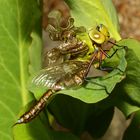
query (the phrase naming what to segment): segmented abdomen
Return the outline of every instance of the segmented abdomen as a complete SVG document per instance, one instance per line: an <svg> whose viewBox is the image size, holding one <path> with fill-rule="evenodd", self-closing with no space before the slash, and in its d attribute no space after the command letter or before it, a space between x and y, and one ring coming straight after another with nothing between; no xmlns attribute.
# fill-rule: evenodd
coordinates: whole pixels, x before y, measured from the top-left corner
<svg viewBox="0 0 140 140"><path fill-rule="evenodd" d="M53 91L51 90L49 90L44 94L43 95L31 109L27 112L22 115L18 120L16 124L26 123L29 122L37 116L40 112L41 110L42 112L42 110L46 104L46 103L51 95L53 94Z"/></svg>

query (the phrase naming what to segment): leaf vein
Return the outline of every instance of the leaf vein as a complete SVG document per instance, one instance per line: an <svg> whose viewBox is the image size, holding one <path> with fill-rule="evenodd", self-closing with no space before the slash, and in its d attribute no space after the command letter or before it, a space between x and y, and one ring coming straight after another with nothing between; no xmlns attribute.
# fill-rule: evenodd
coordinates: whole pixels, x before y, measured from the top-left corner
<svg viewBox="0 0 140 140"><path fill-rule="evenodd" d="M1 131L0 130L0 134L4 136L5 136L11 140L12 140L11 136Z"/></svg>
<svg viewBox="0 0 140 140"><path fill-rule="evenodd" d="M16 46L18 46L16 41L15 41L13 37L5 26L6 25L2 24L1 25L11 40L15 45Z"/></svg>
<svg viewBox="0 0 140 140"><path fill-rule="evenodd" d="M11 111L10 107L5 103L0 100L0 104L9 112L14 119L15 119L16 116L15 115L13 112L14 111Z"/></svg>
<svg viewBox="0 0 140 140"><path fill-rule="evenodd" d="M3 59L0 54L0 58L1 62L0 64L7 73L11 78L12 80L13 78L13 80L18 87L20 88L20 86L16 79L11 72L11 70L10 72L4 63Z"/></svg>

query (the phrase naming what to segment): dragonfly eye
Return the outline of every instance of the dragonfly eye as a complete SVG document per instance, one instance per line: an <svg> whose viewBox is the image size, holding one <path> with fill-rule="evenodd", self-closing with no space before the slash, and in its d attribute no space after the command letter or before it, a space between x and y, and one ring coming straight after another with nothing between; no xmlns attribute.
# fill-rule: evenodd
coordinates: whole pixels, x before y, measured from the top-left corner
<svg viewBox="0 0 140 140"><path fill-rule="evenodd" d="M105 41L107 41L110 37L110 35L106 26L102 24L101 24L97 26L96 29L98 31L103 35L105 36Z"/></svg>
<svg viewBox="0 0 140 140"><path fill-rule="evenodd" d="M102 30L103 27L104 29L104 25L103 24L99 24L96 28L97 31L101 32Z"/></svg>
<svg viewBox="0 0 140 140"><path fill-rule="evenodd" d="M103 34L98 31L93 29L94 30L90 30L89 32L89 36L91 39L93 41L98 44L102 44L105 40L105 36Z"/></svg>

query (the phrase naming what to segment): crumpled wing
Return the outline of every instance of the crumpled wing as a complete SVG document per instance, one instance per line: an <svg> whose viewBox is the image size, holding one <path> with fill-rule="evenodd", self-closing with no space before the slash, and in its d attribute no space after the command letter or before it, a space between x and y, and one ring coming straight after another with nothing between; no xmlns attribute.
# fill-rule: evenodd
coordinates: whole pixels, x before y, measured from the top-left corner
<svg viewBox="0 0 140 140"><path fill-rule="evenodd" d="M46 52L43 56L43 66L46 67L50 66L57 65L64 62L66 56L61 54L60 50L58 49L60 48L54 48Z"/></svg>

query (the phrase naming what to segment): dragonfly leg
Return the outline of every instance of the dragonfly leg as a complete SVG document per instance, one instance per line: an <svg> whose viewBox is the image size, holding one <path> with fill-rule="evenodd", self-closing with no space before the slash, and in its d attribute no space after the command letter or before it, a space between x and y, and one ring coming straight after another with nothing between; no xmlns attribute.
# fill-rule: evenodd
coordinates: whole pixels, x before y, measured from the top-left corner
<svg viewBox="0 0 140 140"><path fill-rule="evenodd" d="M106 50L100 49L103 54L108 58L112 58L116 53L118 50L125 49L123 48L118 48L120 49L115 49L113 53L110 55L105 51L109 51L110 50Z"/></svg>
<svg viewBox="0 0 140 140"><path fill-rule="evenodd" d="M118 47L121 47L123 49L128 49L128 47L123 45L119 45L110 41L107 41L110 43Z"/></svg>
<svg viewBox="0 0 140 140"><path fill-rule="evenodd" d="M104 67L100 66L99 68L101 69L99 70L106 71L110 72L115 69L119 70L123 75L124 73L124 71L123 71L117 67L113 68L115 67Z"/></svg>
<svg viewBox="0 0 140 140"><path fill-rule="evenodd" d="M104 54L107 58L111 58L115 55L113 54L116 54L117 51L121 49L125 49L123 47L122 48L116 49L115 50L111 55L108 55L106 51L110 51L109 50L105 50L99 49L101 50L99 62L99 69L103 71L111 71L115 69L117 69L123 73L125 72L123 71L117 67L113 68L114 67L102 67L102 61L103 61L102 57Z"/></svg>
<svg viewBox="0 0 140 140"><path fill-rule="evenodd" d="M112 44L113 44L113 45L118 47L118 48L113 50L115 51L110 55L105 52L110 50L105 50L101 49L101 50L107 58L110 58L114 56L114 53L115 55L117 51L123 49L127 50L128 48L128 47L123 45L119 45L113 42L109 41L108 42Z"/></svg>
<svg viewBox="0 0 140 140"><path fill-rule="evenodd" d="M102 60L104 53L102 52L100 53L99 64L99 69L103 71L112 71L114 69L111 67L102 67L102 63L103 59Z"/></svg>
<svg viewBox="0 0 140 140"><path fill-rule="evenodd" d="M99 69L103 71L108 71L108 72L113 70L115 68L111 67L104 67L100 66Z"/></svg>

